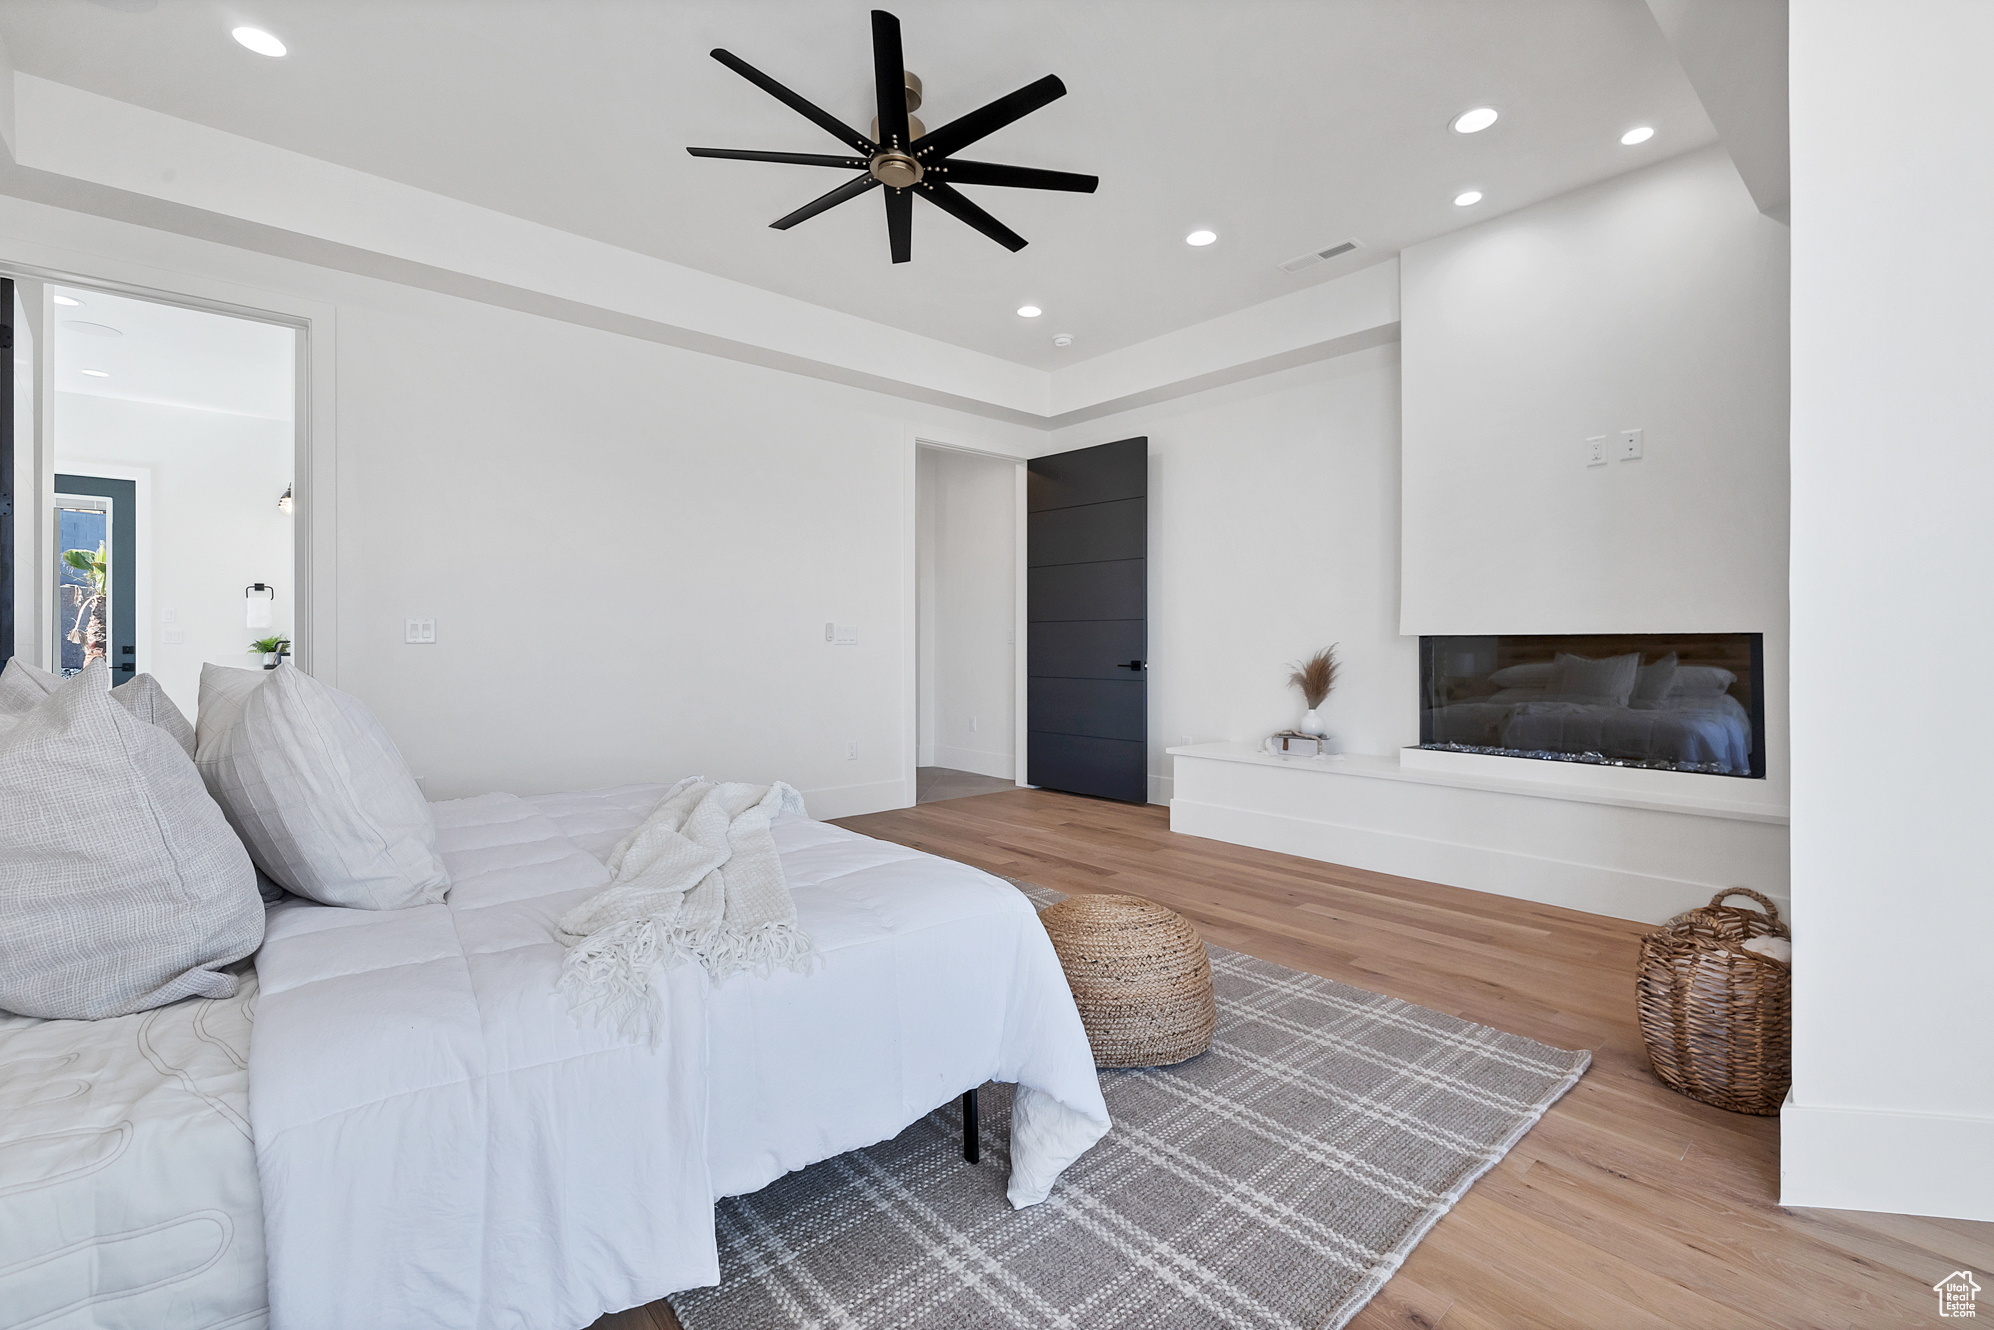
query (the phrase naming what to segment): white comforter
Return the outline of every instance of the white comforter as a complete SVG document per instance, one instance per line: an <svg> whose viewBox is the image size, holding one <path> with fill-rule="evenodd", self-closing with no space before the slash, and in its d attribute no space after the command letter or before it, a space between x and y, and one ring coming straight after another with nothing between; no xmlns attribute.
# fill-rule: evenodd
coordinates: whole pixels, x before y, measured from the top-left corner
<svg viewBox="0 0 1994 1330"><path fill-rule="evenodd" d="M95 1021L43 1020L0 1014L0 1326L16 1330L155 1330L183 1326L214 1330L254 1330L267 1324L261 1211L247 1111L250 1022L257 984L251 975L232 998L183 1001L147 1012Z"/></svg>
<svg viewBox="0 0 1994 1330"><path fill-rule="evenodd" d="M929 1110L989 1078L1024 1086L1014 1135L1012 1197L1028 1201L1108 1128L1089 1049L1057 960L1028 902L1010 886L972 869L801 818L778 821L775 834L803 926L826 962L814 975L736 976L714 985L696 965L675 966L661 980L666 1027L658 1050L575 1018L555 987L562 958L554 921L608 881L598 857L643 818L664 786L527 800L499 794L433 806L453 886L447 903L393 912L345 911L298 902L273 909L264 950L250 1101L264 1192L273 1320L278 1330L394 1324L568 1328L718 1277L710 1207L717 1197L759 1187L788 1170L889 1137Z"/></svg>

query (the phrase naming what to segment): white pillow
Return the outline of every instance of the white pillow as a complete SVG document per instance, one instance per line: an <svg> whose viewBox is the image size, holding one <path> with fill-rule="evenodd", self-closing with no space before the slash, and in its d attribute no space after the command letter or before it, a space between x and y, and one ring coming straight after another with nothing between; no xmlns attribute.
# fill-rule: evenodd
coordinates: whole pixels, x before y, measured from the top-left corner
<svg viewBox="0 0 1994 1330"><path fill-rule="evenodd" d="M1596 660L1560 652L1555 657L1547 686L1548 693L1567 699L1581 699L1602 704L1625 706L1633 689L1640 661L1639 652Z"/></svg>
<svg viewBox="0 0 1994 1330"><path fill-rule="evenodd" d="M1672 652L1651 663L1638 668L1631 696L1633 700L1652 701L1666 696L1673 684L1678 667L1678 655Z"/></svg>
<svg viewBox="0 0 1994 1330"><path fill-rule="evenodd" d="M319 682L287 662L270 672L203 666L197 727L197 764L209 790L245 843L257 867L290 891L325 904L370 909L396 909L442 901L450 882L435 848L434 822L429 807L390 738L361 702Z"/></svg>
<svg viewBox="0 0 1994 1330"><path fill-rule="evenodd" d="M191 759L195 751L194 729L151 674L141 674L110 690L112 696L139 718L166 731ZM17 656L9 659L4 670L0 670L0 728L4 728L9 717L23 716L64 682L54 673L27 664ZM109 679L107 667L97 676L99 688Z"/></svg>
<svg viewBox="0 0 1994 1330"><path fill-rule="evenodd" d="M1548 684L1553 669L1551 662L1534 662L1507 667L1494 671L1489 677L1490 682L1502 689L1543 688Z"/></svg>
<svg viewBox="0 0 1994 1330"><path fill-rule="evenodd" d="M0 1009L47 1019L95 1019L144 1010L191 996L224 997L235 993L237 980L219 969L253 952L263 937L264 912L249 857L203 786L193 764L166 734L110 700L105 667L95 664L66 682L0 735Z"/></svg>
<svg viewBox="0 0 1994 1330"><path fill-rule="evenodd" d="M1718 667L1700 666L1678 666L1673 684L1668 695L1676 697L1713 697L1727 692L1737 677L1732 671Z"/></svg>

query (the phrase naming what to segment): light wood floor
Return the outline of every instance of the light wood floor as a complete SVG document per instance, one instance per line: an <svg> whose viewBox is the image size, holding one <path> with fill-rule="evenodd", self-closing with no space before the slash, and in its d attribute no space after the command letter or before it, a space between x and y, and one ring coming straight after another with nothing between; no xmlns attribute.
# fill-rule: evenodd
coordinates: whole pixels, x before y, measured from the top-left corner
<svg viewBox="0 0 1994 1330"><path fill-rule="evenodd" d="M840 825L1068 892L1131 892L1163 902L1189 916L1213 943L1568 1048L1592 1049L1593 1067L1510 1154L1440 1221L1372 1304L1352 1322L1353 1330L1450 1330L1792 1327L1796 1330L1938 1325L1933 1284L1955 1269L1994 1272L1994 1224L1777 1206L1777 1119L1744 1117L1701 1105L1662 1088L1647 1066L1632 1011L1639 924L1171 834L1166 811L1018 789L845 820ZM663 1303L601 1320L595 1330L678 1330Z"/></svg>

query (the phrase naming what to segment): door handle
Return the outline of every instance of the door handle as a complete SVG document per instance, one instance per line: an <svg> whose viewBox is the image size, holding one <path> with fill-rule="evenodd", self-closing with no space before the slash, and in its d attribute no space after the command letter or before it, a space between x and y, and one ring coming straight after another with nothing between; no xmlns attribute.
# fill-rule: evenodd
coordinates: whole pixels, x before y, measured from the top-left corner
<svg viewBox="0 0 1994 1330"><path fill-rule="evenodd" d="M1138 659L1125 662L1118 662L1115 667L1118 668L1124 668L1136 671L1146 669L1146 663Z"/></svg>

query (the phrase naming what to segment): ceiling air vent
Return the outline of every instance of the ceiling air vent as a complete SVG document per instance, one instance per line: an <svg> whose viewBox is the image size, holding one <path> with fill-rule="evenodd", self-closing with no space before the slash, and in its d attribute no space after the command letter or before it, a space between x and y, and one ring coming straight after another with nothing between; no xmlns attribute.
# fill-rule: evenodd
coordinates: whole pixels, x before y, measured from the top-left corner
<svg viewBox="0 0 1994 1330"><path fill-rule="evenodd" d="M1360 247L1361 241L1351 239L1318 251L1313 251L1280 263L1276 266L1285 272L1296 273L1320 263L1348 253Z"/></svg>

